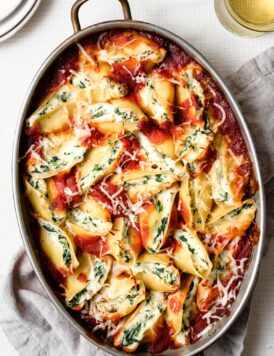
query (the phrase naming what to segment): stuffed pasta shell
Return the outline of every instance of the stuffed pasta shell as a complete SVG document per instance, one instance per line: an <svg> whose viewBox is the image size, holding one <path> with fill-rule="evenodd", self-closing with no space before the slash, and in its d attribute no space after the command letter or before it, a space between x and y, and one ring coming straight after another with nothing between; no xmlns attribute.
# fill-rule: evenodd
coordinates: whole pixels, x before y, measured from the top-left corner
<svg viewBox="0 0 274 356"><path fill-rule="evenodd" d="M108 234L112 227L111 216L108 210L101 205L92 197L88 196L85 202L84 202L78 207L73 208L68 211L66 224L68 228L74 235L89 236L104 236Z"/></svg>
<svg viewBox="0 0 274 356"><path fill-rule="evenodd" d="M239 206L232 208L227 214L221 207L217 207L214 213L214 210L206 227L206 229L209 233L228 237L232 237L241 236L249 227L255 217L256 211L256 205L254 201L250 199L245 201ZM214 216L217 217L219 214L219 219L218 217L215 221ZM220 208L220 214L218 211Z"/></svg>
<svg viewBox="0 0 274 356"><path fill-rule="evenodd" d="M150 75L144 79L144 83L138 88L137 95L137 100L140 106L157 124L161 127L165 127L174 120L173 115L173 108L175 96L175 91L174 86L171 82L162 77L155 72Z"/></svg>
<svg viewBox="0 0 274 356"><path fill-rule="evenodd" d="M80 191L85 192L93 185L99 180L103 178L107 175L113 172L118 162L119 157L122 155L124 149L122 144L118 139L116 142L107 144L103 146L96 147L90 150L87 154L84 161L79 165L77 166L76 177L77 175L78 186Z"/></svg>
<svg viewBox="0 0 274 356"><path fill-rule="evenodd" d="M103 48L99 51L98 56L98 60L109 63L111 65L122 63L132 60L136 61L137 63L146 62L157 63L161 62L164 58L166 53L165 49L161 47L154 41L133 31L129 31L122 34L115 34L106 40L103 44Z"/></svg>
<svg viewBox="0 0 274 356"><path fill-rule="evenodd" d="M212 196L216 204L224 204L233 205L242 200L247 182L250 163L245 161L245 157L241 154L238 158L229 147L225 137L223 137L219 133L214 142L214 146L217 152L217 158L213 164L209 174L212 186ZM245 167L243 173L241 172L244 165Z"/></svg>
<svg viewBox="0 0 274 356"><path fill-rule="evenodd" d="M139 344L157 323L166 308L166 301L163 294L159 292L151 292L146 298L139 306L133 314L127 318L124 324L117 334L114 338L114 344L116 347L120 347L126 352L134 352L137 348Z"/></svg>
<svg viewBox="0 0 274 356"><path fill-rule="evenodd" d="M154 196L153 200L144 206L144 210L139 216L139 220L141 232L143 246L151 253L159 252L162 247L166 241L169 234L172 228L170 223L172 220L172 215L174 214L174 210L172 213L175 198L178 191L178 187L179 186L175 185L170 188L165 190Z"/></svg>
<svg viewBox="0 0 274 356"><path fill-rule="evenodd" d="M108 283L92 300L90 304L90 314L94 316L98 320L110 320L114 321L119 319L131 313L137 306L140 303L145 299L145 287L142 281L120 275L121 276L113 276L109 279Z"/></svg>
<svg viewBox="0 0 274 356"><path fill-rule="evenodd" d="M48 178L63 172L69 171L71 168L84 159L87 149L73 133L71 129L57 134L52 134L46 137L42 137L37 148L39 153L34 149L31 152L26 164L27 172L35 178L40 179Z"/></svg>
<svg viewBox="0 0 274 356"><path fill-rule="evenodd" d="M113 133L119 133L125 131L137 131L139 126L142 122L147 120L146 116L139 107L139 106L128 99L114 99L109 102L105 103L105 102L93 104L87 107L87 112L85 112L83 116L95 127L101 132L106 134Z"/></svg>
<svg viewBox="0 0 274 356"><path fill-rule="evenodd" d="M157 291L162 292L170 292L174 291L179 288L180 282L180 276L179 272L170 259L167 255L163 254L150 254L146 252L140 255L135 265L131 266L131 268L136 278L142 280L147 288Z"/></svg>
<svg viewBox="0 0 274 356"><path fill-rule="evenodd" d="M179 210L185 222L189 227L193 226L196 230L200 231L204 231L207 218L211 210L212 203L211 192L211 187L208 181L207 177L204 173L200 173L197 177L193 179L187 175L182 179L180 188L179 193Z"/></svg>
<svg viewBox="0 0 274 356"><path fill-rule="evenodd" d="M29 200L33 209L35 215L40 218L57 223L58 224L62 223L66 216L66 212L58 209L55 209L53 205L50 200L48 192L47 185L44 179L37 179L27 174L24 179L25 189L25 193Z"/></svg>
<svg viewBox="0 0 274 356"><path fill-rule="evenodd" d="M182 228L175 231L174 236L176 243L173 254L173 260L175 265L182 271L199 277L204 278L210 273L212 267L212 263L204 246L194 229L190 228L185 225Z"/></svg>
<svg viewBox="0 0 274 356"><path fill-rule="evenodd" d="M131 265L135 263L137 259L138 255L142 249L141 240L139 235L136 231L130 224L129 220L121 217L122 218L116 218L113 225L113 228L107 236L107 243L111 253L120 264Z"/></svg>
<svg viewBox="0 0 274 356"><path fill-rule="evenodd" d="M110 256L104 256L99 258L84 251L78 258L79 263L78 267L73 274L69 275L66 280L65 291L66 306L75 310L81 310L83 306L86 302L92 298L92 296L102 289L108 277L112 264L112 260Z"/></svg>
<svg viewBox="0 0 274 356"><path fill-rule="evenodd" d="M70 234L53 223L39 218L38 222L40 226L40 233L39 240L41 248L43 252L49 260L53 267L63 275L67 275L72 274L79 264L76 254L74 241Z"/></svg>

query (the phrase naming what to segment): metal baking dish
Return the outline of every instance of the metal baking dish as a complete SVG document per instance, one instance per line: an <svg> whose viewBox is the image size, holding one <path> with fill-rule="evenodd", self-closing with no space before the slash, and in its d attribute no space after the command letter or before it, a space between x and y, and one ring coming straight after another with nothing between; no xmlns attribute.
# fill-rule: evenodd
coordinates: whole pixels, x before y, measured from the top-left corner
<svg viewBox="0 0 274 356"><path fill-rule="evenodd" d="M167 350L164 355L193 355L206 349L226 332L236 319L241 311L252 291L256 279L263 246L264 237L265 215L265 202L263 184L258 161L255 150L253 141L240 108L223 80L205 58L194 48L184 40L176 35L166 30L155 25L139 21L132 20L130 8L127 0L119 0L122 6L124 15L124 20L118 20L105 22L97 24L81 29L78 16L79 8L88 0L77 0L72 8L71 15L73 28L75 33L67 39L57 48L50 54L35 76L25 98L15 134L13 153L12 171L14 203L19 227L28 255L35 271L41 283L49 296L51 300L60 312L71 324L73 328L91 342L107 352L114 355L120 355L124 354L106 344L99 342L78 323L65 308L56 296L44 272L30 232L29 219L24 197L18 160L21 154L20 149L22 142L24 122L28 114L34 93L43 75L56 59L72 44L86 37L102 31L113 29L131 29L147 31L158 34L174 42L187 52L210 73L214 80L222 90L226 97L239 122L241 130L246 142L251 159L253 163L254 172L259 185L259 190L255 197L258 208L256 220L260 230L260 237L259 242L254 251L253 255L249 268L246 273L238 296L231 309L231 313L228 317L224 317L216 326L210 336L206 335L196 343L177 350Z"/></svg>

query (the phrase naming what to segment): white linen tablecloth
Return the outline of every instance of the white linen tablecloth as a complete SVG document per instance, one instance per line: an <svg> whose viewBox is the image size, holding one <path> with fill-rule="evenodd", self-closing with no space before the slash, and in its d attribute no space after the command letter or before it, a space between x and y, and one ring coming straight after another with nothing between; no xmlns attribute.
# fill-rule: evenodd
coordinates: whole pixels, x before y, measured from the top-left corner
<svg viewBox="0 0 274 356"><path fill-rule="evenodd" d="M0 136L1 148L0 152L1 166L0 181L2 204L0 204L0 274L4 273L5 269L13 254L22 243L19 234L13 206L11 182L11 156L14 131L20 109L24 96L32 78L43 61L52 50L66 38L72 34L72 29L70 21L70 10L74 0L43 0L39 9L30 22L16 35L4 43L0 44L0 91L1 125ZM270 33L257 38L249 39L237 37L226 31L219 23L214 12L213 0L129 0L134 19L150 22L163 27L181 36L203 53L223 77L234 72L245 62L267 48L274 44L274 33ZM272 356L274 352L274 282L273 272L274 266L274 238L269 245L270 250L262 262L260 277L255 292L252 314L245 347L244 356ZM122 18L122 13L118 0L95 0L85 5L85 9L80 12L83 26L112 19ZM6 356L16 355L0 329L1 355Z"/></svg>

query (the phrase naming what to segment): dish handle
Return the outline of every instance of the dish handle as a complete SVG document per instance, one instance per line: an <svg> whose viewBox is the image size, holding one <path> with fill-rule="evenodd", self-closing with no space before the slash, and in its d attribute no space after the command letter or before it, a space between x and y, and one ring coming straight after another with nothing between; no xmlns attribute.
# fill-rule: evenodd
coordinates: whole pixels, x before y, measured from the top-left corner
<svg viewBox="0 0 274 356"><path fill-rule="evenodd" d="M88 1L89 0L77 0L74 4L71 10L71 19L74 32L75 33L79 32L81 29L81 27L79 19L79 11L82 5ZM125 21L126 20L132 20L131 12L129 4L127 0L119 0L119 1L121 4L123 11Z"/></svg>

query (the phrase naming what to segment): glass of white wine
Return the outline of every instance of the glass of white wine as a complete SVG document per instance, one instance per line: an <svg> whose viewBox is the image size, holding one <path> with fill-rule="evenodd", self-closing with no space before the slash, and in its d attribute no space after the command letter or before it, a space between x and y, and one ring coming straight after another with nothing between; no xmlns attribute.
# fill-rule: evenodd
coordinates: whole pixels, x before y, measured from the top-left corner
<svg viewBox="0 0 274 356"><path fill-rule="evenodd" d="M241 36L250 37L258 36L267 31L274 31L274 0L215 0L215 10L219 20L225 28L234 33Z"/></svg>

